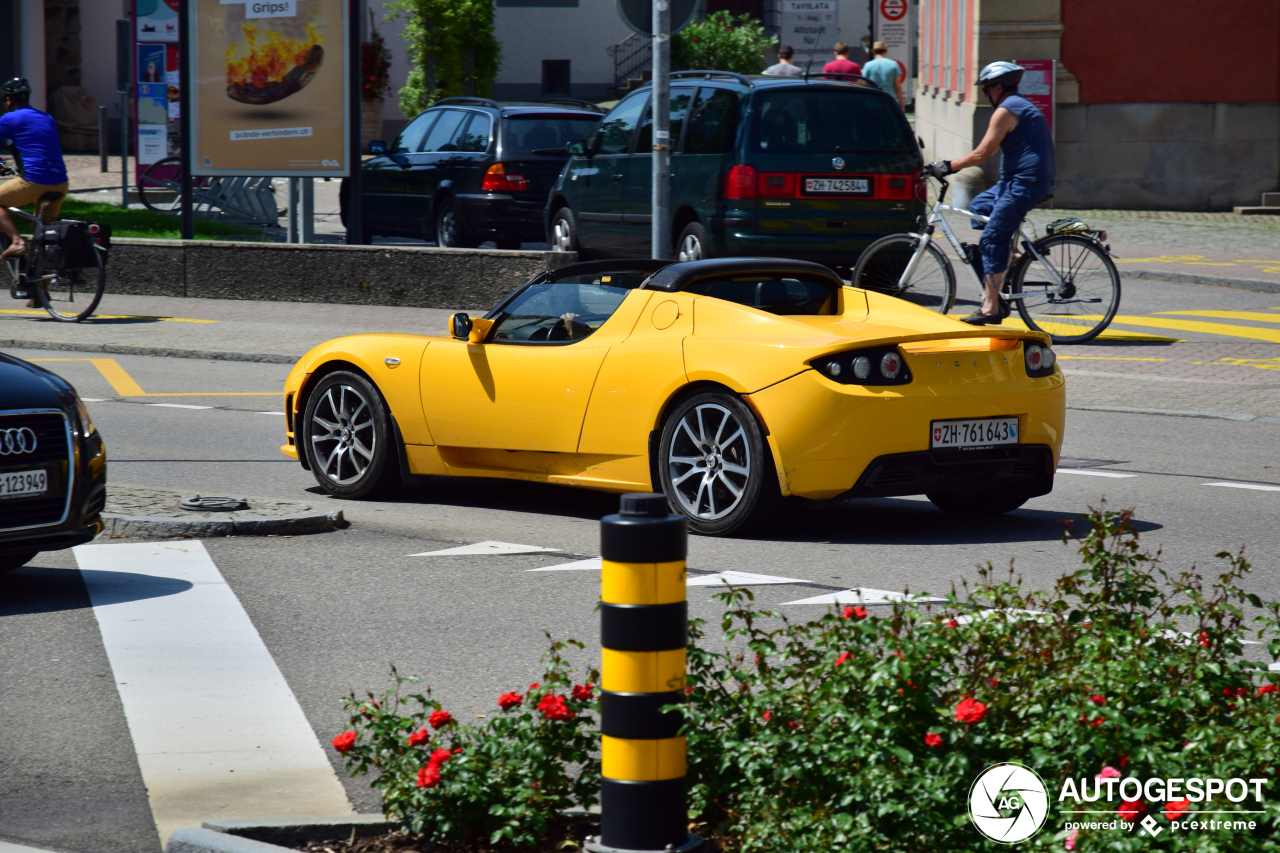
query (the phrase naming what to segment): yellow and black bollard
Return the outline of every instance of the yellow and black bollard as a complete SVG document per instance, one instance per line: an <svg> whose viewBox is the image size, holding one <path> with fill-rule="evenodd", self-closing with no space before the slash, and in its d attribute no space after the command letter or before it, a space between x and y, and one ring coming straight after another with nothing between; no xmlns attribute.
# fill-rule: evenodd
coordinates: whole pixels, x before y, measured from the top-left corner
<svg viewBox="0 0 1280 853"><path fill-rule="evenodd" d="M602 519L602 695L601 704L602 752L601 835L588 841L586 849L595 853L622 851L691 851L701 845L702 838L688 835L685 805L686 742L678 733L683 719L677 712L660 713L660 707L683 702L686 673L687 614L685 575L687 532L684 517L670 514L666 498L660 494L628 494L621 497L620 513Z"/></svg>

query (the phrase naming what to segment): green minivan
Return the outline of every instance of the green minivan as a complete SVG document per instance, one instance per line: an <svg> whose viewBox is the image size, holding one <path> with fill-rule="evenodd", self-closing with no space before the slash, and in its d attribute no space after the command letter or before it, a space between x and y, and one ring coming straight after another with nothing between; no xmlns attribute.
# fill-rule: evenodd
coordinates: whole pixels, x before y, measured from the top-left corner
<svg viewBox="0 0 1280 853"><path fill-rule="evenodd" d="M806 259L847 272L865 247L883 235L911 230L924 210L923 184L917 180L923 160L910 126L894 97L862 77L749 77L725 72L687 71L670 75L671 236L678 261L725 256L762 256ZM545 214L550 248L578 252L581 257L651 257L652 90L645 86L622 99L585 140L568 144L571 155L550 193Z"/></svg>

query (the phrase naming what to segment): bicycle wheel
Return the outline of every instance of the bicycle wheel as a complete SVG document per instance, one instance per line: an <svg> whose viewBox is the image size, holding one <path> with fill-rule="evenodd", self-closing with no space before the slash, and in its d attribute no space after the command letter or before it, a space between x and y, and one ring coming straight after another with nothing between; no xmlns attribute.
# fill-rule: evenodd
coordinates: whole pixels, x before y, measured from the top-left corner
<svg viewBox="0 0 1280 853"><path fill-rule="evenodd" d="M931 242L909 279L904 286L902 277L919 244L920 236L913 234L898 234L884 237L871 244L861 255L852 275L853 286L894 296L943 314L947 313L954 303L956 292L954 272L949 259Z"/></svg>
<svg viewBox="0 0 1280 853"><path fill-rule="evenodd" d="M1048 333L1055 344L1076 344L1092 340L1109 325L1118 310L1121 294L1120 278L1116 267L1106 252L1094 241L1075 235L1058 235L1039 240L1034 247L1063 280L1065 286L1060 290L1032 255L1024 255L1010 273L1010 291L1014 296L1025 295L1014 299L1019 315L1030 329Z"/></svg>
<svg viewBox="0 0 1280 853"><path fill-rule="evenodd" d="M78 322L91 316L101 300L104 291L106 274L104 252L95 247L92 254L97 264L83 268L43 271L43 258L33 258L37 267L37 274L29 276L40 302L52 318L64 322Z"/></svg>
<svg viewBox="0 0 1280 853"><path fill-rule="evenodd" d="M168 157L151 164L144 172L139 180L138 186L140 199L145 207L154 212L172 215L180 214L181 200L181 188L180 175L181 161L179 157Z"/></svg>

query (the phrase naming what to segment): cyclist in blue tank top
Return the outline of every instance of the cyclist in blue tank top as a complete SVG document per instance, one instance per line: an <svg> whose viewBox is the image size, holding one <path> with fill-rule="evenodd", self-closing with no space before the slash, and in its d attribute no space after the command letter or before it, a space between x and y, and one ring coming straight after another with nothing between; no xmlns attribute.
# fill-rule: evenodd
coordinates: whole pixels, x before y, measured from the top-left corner
<svg viewBox="0 0 1280 853"><path fill-rule="evenodd" d="M963 321L975 325L999 324L1010 312L1008 303L999 298L999 292L1009 261L1010 242L1026 214L1052 190L1056 174L1052 139L1045 116L1016 90L1025 69L1011 62L998 61L985 66L976 82L995 109L985 136L974 151L958 159L931 164L925 169L941 177L958 170L983 163L999 148L1002 153L1001 178L997 184L974 198L968 207L972 212L989 217L988 224L973 223L983 231L979 242L981 266L979 273L984 275L984 298L980 308Z"/></svg>
<svg viewBox="0 0 1280 853"><path fill-rule="evenodd" d="M36 202L44 193L57 192L65 198L69 185L56 125L51 116L29 105L31 89L27 79L14 78L0 85L0 97L5 112L0 117L0 144L8 144L15 152L21 176L0 184L0 230L8 239L8 244L0 253L0 259L25 253L26 245L8 213L6 207L19 207ZM58 217L62 199L44 206L42 219L47 223Z"/></svg>

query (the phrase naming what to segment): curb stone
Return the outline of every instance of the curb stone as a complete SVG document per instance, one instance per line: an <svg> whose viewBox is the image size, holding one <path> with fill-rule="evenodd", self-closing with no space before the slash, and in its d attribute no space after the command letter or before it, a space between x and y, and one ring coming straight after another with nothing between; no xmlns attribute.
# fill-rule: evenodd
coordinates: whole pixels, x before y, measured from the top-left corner
<svg viewBox="0 0 1280 853"><path fill-rule="evenodd" d="M202 828L181 828L171 834L165 847L165 853L282 853L289 848Z"/></svg>
<svg viewBox="0 0 1280 853"><path fill-rule="evenodd" d="M380 814L334 816L308 816L279 819L214 819L203 821L202 828L216 833L234 836L267 845L273 845L273 850L282 847L293 848L308 843L354 836L360 838L371 837L395 830L399 825Z"/></svg>
<svg viewBox="0 0 1280 853"><path fill-rule="evenodd" d="M27 349L90 352L135 355L262 363L295 364L302 354L296 356L276 353L261 353L226 351L213 351L190 349L76 342L41 341L16 339L0 339L0 349Z"/></svg>
<svg viewBox="0 0 1280 853"><path fill-rule="evenodd" d="M1235 278L1153 270L1128 270L1120 269L1122 283L1124 278L1164 281L1178 283L1201 284L1264 292L1280 293L1280 282L1267 280L1243 278Z"/></svg>
<svg viewBox="0 0 1280 853"><path fill-rule="evenodd" d="M180 518L102 514L103 529L98 538L168 538L173 537L198 538L232 536L295 535L326 532L346 526L342 509L325 512L272 517Z"/></svg>
<svg viewBox="0 0 1280 853"><path fill-rule="evenodd" d="M0 853L52 853L48 850L43 848L35 848L5 841L0 838Z"/></svg>

